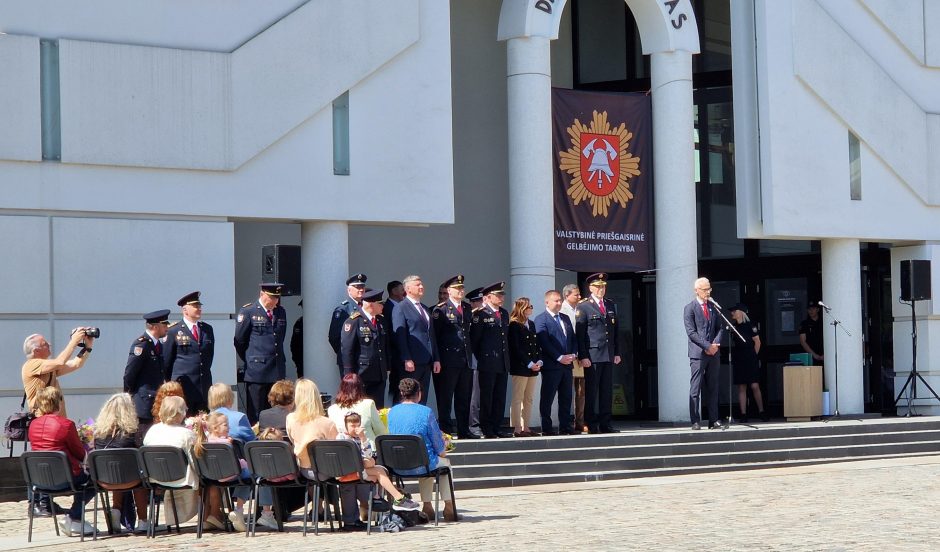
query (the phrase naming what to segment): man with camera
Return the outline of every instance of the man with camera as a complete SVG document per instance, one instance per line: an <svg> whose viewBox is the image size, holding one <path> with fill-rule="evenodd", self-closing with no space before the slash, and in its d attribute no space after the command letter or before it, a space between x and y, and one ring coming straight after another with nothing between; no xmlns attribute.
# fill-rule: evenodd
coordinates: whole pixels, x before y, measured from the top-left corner
<svg viewBox="0 0 940 552"><path fill-rule="evenodd" d="M24 342L24 352L26 360L21 369L24 391L31 411L34 407L34 402L39 392L46 387L53 387L60 388L58 378L75 371L83 366L87 358L87 353L91 352L94 339L100 335L98 328L82 327L72 330L68 345L55 357L51 357L51 347L48 341L40 334L33 334L27 337ZM61 411L62 416L66 416L64 402ZM78 353L73 359L72 355L78 348Z"/></svg>
<svg viewBox="0 0 940 552"><path fill-rule="evenodd" d="M80 327L72 330L68 344L56 357L51 357L51 345L41 334L33 334L25 338L23 348L26 360L21 369L25 400L28 404L30 412L34 410L36 398L41 390L47 387L55 387L61 389L58 378L81 368L87 359L95 338L101 334L98 328ZM67 512L49 499L49 495L40 495L34 504L34 496L29 497L34 516L51 516L53 508L57 515ZM66 416L64 401L60 410L61 416ZM79 353L72 357L77 348Z"/></svg>

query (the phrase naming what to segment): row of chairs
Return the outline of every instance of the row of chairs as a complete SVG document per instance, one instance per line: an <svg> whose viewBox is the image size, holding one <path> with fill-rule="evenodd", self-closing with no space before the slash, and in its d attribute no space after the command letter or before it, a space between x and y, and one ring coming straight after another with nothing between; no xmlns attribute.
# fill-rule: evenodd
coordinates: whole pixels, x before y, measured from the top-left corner
<svg viewBox="0 0 940 552"><path fill-rule="evenodd" d="M304 488L303 535L307 535L307 516L310 505L310 491L313 490L313 509L318 508L321 493L325 497L328 488L364 483L360 481L344 482L338 478L363 471L362 458L355 443L344 440L310 442L308 453L316 479L307 479L300 473L291 444L281 441L254 441L245 444L243 454L253 475L253 480L242 480L238 453L231 445L223 443L205 443L205 453L195 461L201 489L216 487L228 498L230 488L241 485L252 486L248 505L249 519L245 537L255 534L257 518L254 514L261 487L273 487L275 494L274 506L278 509L277 488ZM158 491L170 495L176 530L180 531L173 491L182 489L161 484L186 478L190 460L181 448L162 446L145 446L138 449L108 449L91 451L87 460L90 486L95 489L93 526L97 527L98 499L102 498L106 512L110 512L109 491L143 488L149 490L149 538L154 538L159 514ZM453 478L447 465L432 470L422 437L410 435L385 435L377 437L378 463L386 467L399 486L404 485L404 477L434 477L435 526L440 522L440 477L446 474L453 497ZM29 451L20 456L24 479L32 492L56 496L71 495L84 489L75 484L65 452L55 451ZM197 510L197 538L201 538L208 494L202 491ZM29 508L28 542L32 541L33 509ZM117 528L112 527L110 515L105 515L108 533L113 534ZM334 514L328 506L325 510L332 531ZM369 534L372 527L372 500L368 504ZM276 511L280 531L284 529L281 521L286 516ZM370 483L370 496L376 491L377 483ZM417 469L420 475L401 475ZM57 519L53 516L57 536L59 533ZM319 524L314 522L314 533L318 534ZM231 509L229 500L223 502ZM83 505L82 520L86 516Z"/></svg>

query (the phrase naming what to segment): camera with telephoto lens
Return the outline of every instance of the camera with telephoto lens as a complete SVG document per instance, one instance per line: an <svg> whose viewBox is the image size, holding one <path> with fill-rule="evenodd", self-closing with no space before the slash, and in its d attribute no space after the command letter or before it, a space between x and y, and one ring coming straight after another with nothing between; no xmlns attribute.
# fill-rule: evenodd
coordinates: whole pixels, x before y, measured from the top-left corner
<svg viewBox="0 0 940 552"><path fill-rule="evenodd" d="M86 328L84 332L85 337L95 338L99 338L100 336L100 328L94 327L90 328Z"/></svg>

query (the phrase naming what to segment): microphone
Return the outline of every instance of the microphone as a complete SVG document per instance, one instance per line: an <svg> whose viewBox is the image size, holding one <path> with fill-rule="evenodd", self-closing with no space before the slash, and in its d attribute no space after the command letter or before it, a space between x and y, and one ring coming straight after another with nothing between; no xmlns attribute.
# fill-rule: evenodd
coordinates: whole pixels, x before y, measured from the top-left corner
<svg viewBox="0 0 940 552"><path fill-rule="evenodd" d="M722 309L723 309L721 306L714 298L710 297L707 299L717 307L717 308Z"/></svg>
<svg viewBox="0 0 940 552"><path fill-rule="evenodd" d="M818 301L818 305L827 311L830 311L831 309L831 308L821 301Z"/></svg>

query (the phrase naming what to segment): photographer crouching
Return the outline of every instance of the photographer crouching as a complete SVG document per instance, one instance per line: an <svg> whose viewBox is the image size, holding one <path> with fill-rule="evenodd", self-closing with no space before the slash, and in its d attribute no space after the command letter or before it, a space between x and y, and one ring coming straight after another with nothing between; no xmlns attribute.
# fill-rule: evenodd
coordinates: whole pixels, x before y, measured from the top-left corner
<svg viewBox="0 0 940 552"><path fill-rule="evenodd" d="M35 411L38 394L48 386L61 389L58 378L81 368L87 359L95 339L100 336L100 329L90 327L80 327L72 330L68 343L57 356L51 358L51 348L49 342L41 334L33 334L25 338L23 348L26 359L21 371L25 396L30 411ZM49 500L48 496L42 495L34 506L34 515L46 516L51 515L51 508L56 508L56 514L64 513L62 509ZM62 401L59 414L66 417L65 403Z"/></svg>

